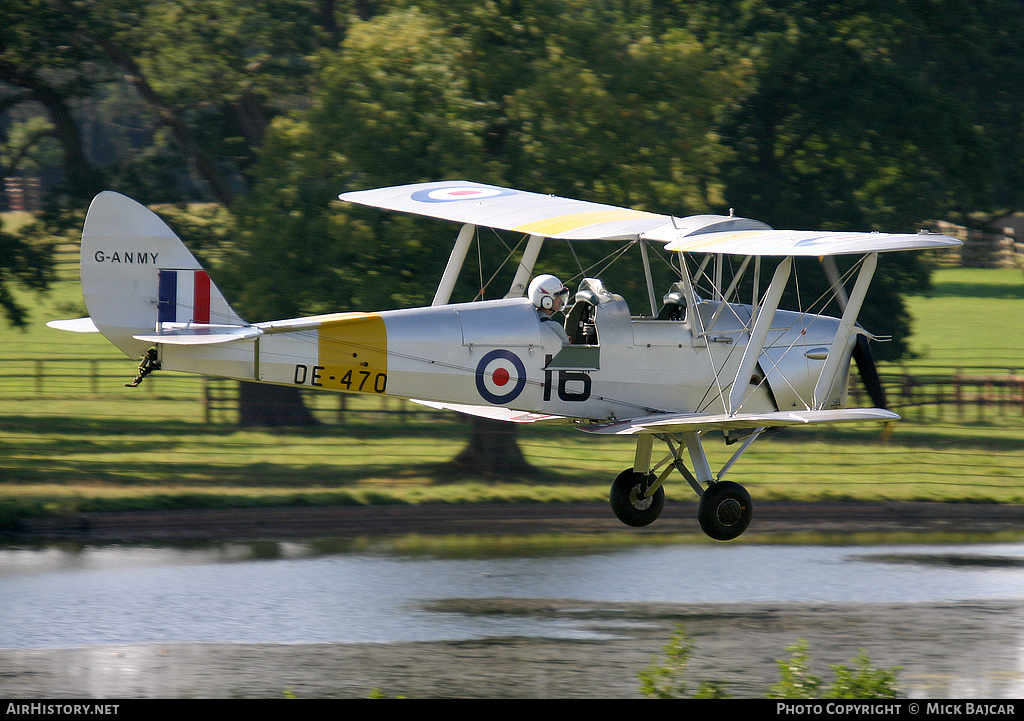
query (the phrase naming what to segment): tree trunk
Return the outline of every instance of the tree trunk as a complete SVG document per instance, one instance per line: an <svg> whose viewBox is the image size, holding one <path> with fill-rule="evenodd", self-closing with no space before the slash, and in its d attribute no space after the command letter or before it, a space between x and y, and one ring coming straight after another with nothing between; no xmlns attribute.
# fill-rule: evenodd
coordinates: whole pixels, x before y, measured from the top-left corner
<svg viewBox="0 0 1024 721"><path fill-rule="evenodd" d="M239 385L238 403L239 407L239 425L243 427L258 427L267 428L297 426L313 426L321 424L303 403L299 388L241 381Z"/></svg>
<svg viewBox="0 0 1024 721"><path fill-rule="evenodd" d="M530 472L534 469L525 459L518 445L518 428L516 423L474 417L469 444L454 459L453 464L461 468L489 475L516 475Z"/></svg>

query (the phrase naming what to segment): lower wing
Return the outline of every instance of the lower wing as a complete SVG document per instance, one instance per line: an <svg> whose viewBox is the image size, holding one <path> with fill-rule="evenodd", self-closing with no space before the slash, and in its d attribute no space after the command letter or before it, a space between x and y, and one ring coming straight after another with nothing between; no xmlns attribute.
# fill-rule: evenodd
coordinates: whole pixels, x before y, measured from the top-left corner
<svg viewBox="0 0 1024 721"><path fill-rule="evenodd" d="M596 434L619 435L632 435L644 433L660 433L714 430L734 430L801 425L872 421L893 421L901 418L898 414L880 408L854 408L848 409L791 411L747 414L659 414L579 427L583 431Z"/></svg>

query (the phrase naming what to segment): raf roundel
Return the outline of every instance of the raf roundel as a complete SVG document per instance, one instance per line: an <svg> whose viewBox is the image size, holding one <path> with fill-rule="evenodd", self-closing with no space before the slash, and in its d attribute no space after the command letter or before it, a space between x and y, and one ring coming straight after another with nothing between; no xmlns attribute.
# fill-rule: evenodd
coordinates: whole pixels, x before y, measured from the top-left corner
<svg viewBox="0 0 1024 721"><path fill-rule="evenodd" d="M476 368L476 387L481 397L492 404L508 404L519 396L525 388L527 379L526 369L521 359L509 350L497 349L489 352L482 357Z"/></svg>
<svg viewBox="0 0 1024 721"><path fill-rule="evenodd" d="M450 186L438 188L428 189L415 192L410 196L412 200L429 203L441 203L471 200L475 201L489 198L516 194L516 191L503 188L483 186Z"/></svg>

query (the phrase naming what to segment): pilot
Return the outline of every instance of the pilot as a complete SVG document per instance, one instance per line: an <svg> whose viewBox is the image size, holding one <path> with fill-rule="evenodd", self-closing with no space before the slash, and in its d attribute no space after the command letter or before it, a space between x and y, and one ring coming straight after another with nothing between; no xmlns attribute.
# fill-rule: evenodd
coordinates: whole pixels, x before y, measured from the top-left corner
<svg viewBox="0 0 1024 721"><path fill-rule="evenodd" d="M536 308L542 325L558 335L563 345L568 345L571 341L562 325L551 316L562 309L568 297L569 289L563 285L559 279L552 275L545 274L538 276L532 280L529 286L528 293L530 299Z"/></svg>

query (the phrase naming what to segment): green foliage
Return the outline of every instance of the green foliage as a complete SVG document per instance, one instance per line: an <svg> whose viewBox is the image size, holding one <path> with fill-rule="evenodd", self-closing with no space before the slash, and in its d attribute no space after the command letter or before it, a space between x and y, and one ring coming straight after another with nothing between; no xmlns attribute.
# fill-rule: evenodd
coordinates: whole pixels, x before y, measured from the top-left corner
<svg viewBox="0 0 1024 721"><path fill-rule="evenodd" d="M686 678L687 667L691 658L694 644L680 623L669 642L664 647L664 660L655 659L648 668L639 674L641 681L640 691L647 697L664 699L689 697L689 683ZM692 697L702 699L727 698L723 684L716 682L702 681Z"/></svg>
<svg viewBox="0 0 1024 721"><path fill-rule="evenodd" d="M53 137L54 128L51 122L41 116L35 116L22 120L13 122L8 130L6 138L0 148L0 164L13 171L37 171L42 168L58 165L60 161L60 149Z"/></svg>
<svg viewBox="0 0 1024 721"><path fill-rule="evenodd" d="M1021 133L1000 114L1007 108L990 100L1009 97L1010 86L1019 82L1023 57L1008 47L1006 37L1021 31L1022 17L1014 3L997 0L972 4L960 1L822 4L805 0L755 1L742 3L699 3L689 11L700 37L716 37L732 48L747 47L756 68L755 91L724 124L722 131L738 154L727 172L730 203L775 226L909 230L919 220L992 205L991 170L1006 163L994 152L993 132L1015 146ZM986 53L1004 63L1008 73L1000 79L988 63L975 64Z"/></svg>
<svg viewBox="0 0 1024 721"><path fill-rule="evenodd" d="M835 678L826 696L828 698L854 699L875 698L897 698L897 677L899 666L888 669L872 669L867 653L862 651L853 661L854 669L840 664L831 666L835 674Z"/></svg>
<svg viewBox="0 0 1024 721"><path fill-rule="evenodd" d="M766 697L772 699L802 699L825 698L861 699L893 698L897 696L897 675L900 668L874 669L866 653L862 651L853 661L854 666L831 665L835 678L830 686L822 688L823 680L809 672L810 659L806 640L801 639L786 649L792 654L788 659L776 661L781 679L766 692ZM664 658L654 660L649 667L638 675L641 681L640 690L646 697L666 699L690 697L690 693L686 675L694 645L680 623L669 642L664 647ZM702 681L692 698L728 698L723 682Z"/></svg>
<svg viewBox="0 0 1024 721"><path fill-rule="evenodd" d="M576 18L561 44L550 38L546 54L532 65L533 81L520 87L511 97L508 108L509 121L517 128L518 153L508 175L519 185L559 194L682 215L723 207L721 169L730 156L714 131L727 103L743 94L749 66L741 60L723 61L682 28L653 37L644 30L620 26L618 34L607 33L608 21L596 16L587 23Z"/></svg>
<svg viewBox="0 0 1024 721"><path fill-rule="evenodd" d="M44 234L39 237L33 237L22 229L17 235L0 230L0 310L12 326L23 327L27 324L27 310L23 302L17 296L13 287L17 286L38 293L44 291L54 278L53 256L55 244L55 239ZM29 224L33 227L41 226L41 222L37 220Z"/></svg>
<svg viewBox="0 0 1024 721"><path fill-rule="evenodd" d="M776 661L780 674L780 681L773 685L766 694L767 698L792 699L803 699L816 698L822 682L821 678L810 674L808 647L805 639L801 639L787 649L791 655L789 659Z"/></svg>
<svg viewBox="0 0 1024 721"><path fill-rule="evenodd" d="M1024 19L1015 0L945 0L873 2L610 0L328 2L301 0L93 0L2 0L5 22L0 31L0 150L8 171L36 167L58 180L52 198L71 210L102 188L114 188L148 203L216 198L236 213L239 248L232 291L246 315L261 319L324 310L386 308L428 301L449 247L451 228L342 207L332 199L346 189L459 177L677 214L736 211L779 227L911 231L926 219L962 219L972 212L994 213L1024 204L1024 101L1018 91L1024 72ZM910 321L899 295L926 288L928 272L917 254L889 254L880 269L861 323L872 332L896 336L881 352L902 357ZM567 251L555 264L577 271Z"/></svg>
<svg viewBox="0 0 1024 721"><path fill-rule="evenodd" d="M358 179L359 188L457 176L487 177L486 163L481 164L480 106L470 95L458 61L469 48L457 38L449 37L436 20L414 9L354 23L340 50L320 52L316 60L319 82L310 107L274 122L255 174L254 190L238 206L241 251L236 261L238 295L242 312L260 318L342 309L380 309L427 302L450 247L450 229L434 224L362 210L345 209L328 201Z"/></svg>
<svg viewBox="0 0 1024 721"><path fill-rule="evenodd" d="M341 190L447 178L469 178L606 201L698 211L708 209L721 148L712 131L717 109L739 82L740 72L710 54L682 29L657 40L622 22L620 16L590 8L578 15L566 13L570 3L551 2L546 11L516 13L517 23L506 24L494 5L468 10L474 21L452 26L437 19L450 17L416 8L396 9L365 22L353 22L338 50L322 50L315 59L319 81L308 106L278 119L271 127L249 196L238 205L244 250L237 264L243 312L258 317L339 309L380 309L428 301L450 248L452 229L443 225L325 203ZM487 76L497 66L495 56L519 69L515 75ZM278 281L267 283L270 268Z"/></svg>
<svg viewBox="0 0 1024 721"><path fill-rule="evenodd" d="M876 669L872 667L866 652L862 651L853 661L854 668L844 665L830 665L835 677L832 683L826 688L822 688L823 680L809 672L809 654L806 640L801 639L786 649L792 654L789 659L777 661L781 678L766 694L769 699L800 699L823 698L861 699L897 698L897 676L900 668Z"/></svg>

